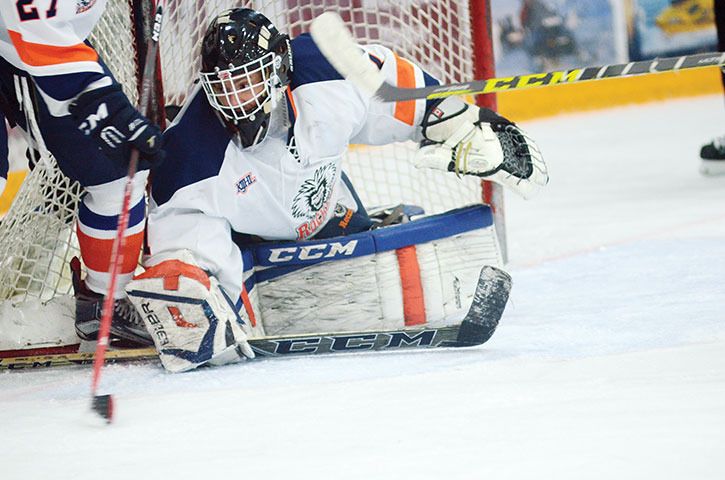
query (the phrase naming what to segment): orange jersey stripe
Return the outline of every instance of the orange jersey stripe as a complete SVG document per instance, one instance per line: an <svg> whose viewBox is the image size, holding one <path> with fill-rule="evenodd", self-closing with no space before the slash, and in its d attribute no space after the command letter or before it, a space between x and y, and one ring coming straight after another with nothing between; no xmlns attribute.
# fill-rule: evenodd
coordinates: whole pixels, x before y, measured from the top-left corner
<svg viewBox="0 0 725 480"><path fill-rule="evenodd" d="M87 267L93 271L102 272L107 272L110 270L113 239L99 239L91 237L85 234L79 229L77 229L77 235L82 258ZM126 274L131 273L135 270L140 252L144 236L144 232L142 231L125 238L123 255L124 253L123 263L121 267L121 274Z"/></svg>
<svg viewBox="0 0 725 480"><path fill-rule="evenodd" d="M287 87L286 92L287 97L292 107L294 118L296 119L298 115L296 106L293 97L292 92L290 87Z"/></svg>
<svg viewBox="0 0 725 480"><path fill-rule="evenodd" d="M403 297L404 322L406 326L422 325L426 323L426 318L423 287L421 281L420 270L417 255L416 247L413 245L396 250L399 267Z"/></svg>
<svg viewBox="0 0 725 480"><path fill-rule="evenodd" d="M415 88L415 72L412 64L395 54L397 70L397 87L402 88ZM394 117L399 120L409 125L414 125L416 103L414 99L409 101L396 102L395 107Z"/></svg>
<svg viewBox="0 0 725 480"><path fill-rule="evenodd" d="M8 30L10 37L21 60L26 64L32 66L41 66L56 65L77 62L87 61L98 62L98 56L95 50L84 43L68 46L56 46L33 43L24 41L20 33Z"/></svg>
<svg viewBox="0 0 725 480"><path fill-rule="evenodd" d="M257 324L256 317L246 290L244 283L243 282L242 287L241 295L240 296L244 306L246 312L249 318L252 327L256 327Z"/></svg>

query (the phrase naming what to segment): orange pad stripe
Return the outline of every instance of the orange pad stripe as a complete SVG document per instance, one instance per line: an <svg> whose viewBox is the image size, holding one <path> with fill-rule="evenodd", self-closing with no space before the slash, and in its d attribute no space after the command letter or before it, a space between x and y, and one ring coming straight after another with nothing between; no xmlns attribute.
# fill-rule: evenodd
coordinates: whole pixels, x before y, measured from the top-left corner
<svg viewBox="0 0 725 480"><path fill-rule="evenodd" d="M403 298L404 321L406 326L422 325L426 323L426 319L424 295L421 279L420 270L415 246L411 245L397 250L396 251L399 266Z"/></svg>
<svg viewBox="0 0 725 480"><path fill-rule="evenodd" d="M145 272L134 277L135 280L139 279L160 278L164 278L164 288L168 290L178 290L178 279L181 276L195 280L204 285L208 291L211 286L208 274L199 267L177 260L167 260L145 270Z"/></svg>
<svg viewBox="0 0 725 480"><path fill-rule="evenodd" d="M255 315L244 284L242 284L241 298L246 312L249 318L252 327L256 327L257 324Z"/></svg>
<svg viewBox="0 0 725 480"><path fill-rule="evenodd" d="M87 235L77 228L77 234L81 255L86 266L93 271L102 272L110 272L112 250L114 239L98 239ZM132 273L136 267L141 249L144 236L144 232L142 231L126 237L124 242L122 254L123 254L123 260L120 273L125 274Z"/></svg>
<svg viewBox="0 0 725 480"><path fill-rule="evenodd" d="M416 86L415 79L415 72L412 64L399 56L395 55L397 70L397 87L402 88L413 88ZM395 106L394 117L399 120L409 125L414 125L416 104L415 100L396 102Z"/></svg>
<svg viewBox="0 0 725 480"><path fill-rule="evenodd" d="M56 65L77 62L87 61L98 62L98 56L95 50L89 46L83 43L69 46L59 46L47 45L29 42L24 41L20 33L9 30L8 32L19 56L24 63L31 66L41 66Z"/></svg>
<svg viewBox="0 0 725 480"><path fill-rule="evenodd" d="M296 105L293 97L292 92L290 87L287 87L286 91L286 95L289 101L293 111L293 115L295 119L296 119L298 115Z"/></svg>

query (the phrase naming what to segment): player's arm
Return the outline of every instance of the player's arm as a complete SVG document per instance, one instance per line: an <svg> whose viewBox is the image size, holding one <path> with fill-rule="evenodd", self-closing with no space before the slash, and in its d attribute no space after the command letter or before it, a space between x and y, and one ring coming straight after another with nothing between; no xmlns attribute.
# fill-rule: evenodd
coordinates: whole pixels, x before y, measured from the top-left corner
<svg viewBox="0 0 725 480"><path fill-rule="evenodd" d="M86 39L102 14L105 2L93 3L83 10L77 2L63 1L29 1L23 2L0 2L0 12L14 50L10 56L17 67L28 72L32 76L38 92L46 104L51 115L60 116L72 115L81 131L97 140L99 147L109 156L124 162L128 159L128 148L130 144L139 150L147 160L154 162L162 159L160 130L133 107L119 85L105 68L96 52Z"/></svg>
<svg viewBox="0 0 725 480"><path fill-rule="evenodd" d="M416 166L454 172L460 175L474 175L503 184L526 198L548 182L548 173L540 152L534 141L512 122L492 111L466 102L457 97L450 97L442 100L419 100L387 103L370 100L364 125L353 139L353 143L381 144L405 140L421 141L421 147L416 158ZM388 83L404 88L416 88L439 84L437 80L414 63L397 55L387 48L375 45L364 47L368 56Z"/></svg>
<svg viewBox="0 0 725 480"><path fill-rule="evenodd" d="M171 372L185 371L207 364L217 365L236 362L245 358L253 358L254 354L246 340L250 325L244 308L238 308L242 274L242 256L231 240L230 227L225 220L182 205L178 200L173 206L167 205L161 208L153 208L149 216L148 241L151 254L144 262L146 271L129 283L126 289L129 297L140 313L159 353L163 366Z"/></svg>
<svg viewBox="0 0 725 480"><path fill-rule="evenodd" d="M372 145L381 145L410 140L418 142L422 140L421 127L431 102L423 99L401 102L381 102L371 99L365 94L360 91L359 96L365 104L365 117L351 142ZM398 55L388 48L378 45L359 46L365 53L370 63L379 70L383 77L390 83L400 87L414 88L439 84L436 79L414 63Z"/></svg>

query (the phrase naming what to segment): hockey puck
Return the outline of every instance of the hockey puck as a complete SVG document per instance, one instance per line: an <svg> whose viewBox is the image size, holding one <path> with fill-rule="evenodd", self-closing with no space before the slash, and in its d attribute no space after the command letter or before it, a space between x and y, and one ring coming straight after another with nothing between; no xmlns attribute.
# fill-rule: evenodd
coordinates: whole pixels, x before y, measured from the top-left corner
<svg viewBox="0 0 725 480"><path fill-rule="evenodd" d="M92 404L92 410L106 420L106 423L111 423L113 419L113 410L114 404L112 395L97 395L93 397Z"/></svg>

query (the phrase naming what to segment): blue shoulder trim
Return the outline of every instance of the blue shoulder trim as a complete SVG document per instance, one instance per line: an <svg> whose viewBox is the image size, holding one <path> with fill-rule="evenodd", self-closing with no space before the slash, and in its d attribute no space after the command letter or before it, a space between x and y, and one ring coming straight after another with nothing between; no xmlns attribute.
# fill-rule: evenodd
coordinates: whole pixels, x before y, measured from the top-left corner
<svg viewBox="0 0 725 480"><path fill-rule="evenodd" d="M294 64L290 86L292 90L305 84L333 80L342 80L343 78L327 60L307 32L295 38L291 41L292 57Z"/></svg>
<svg viewBox="0 0 725 480"><path fill-rule="evenodd" d="M440 85L440 82L429 74L423 69L424 83L426 87L431 86L436 86ZM431 111L432 105L439 103L439 100L435 99L430 99L426 101L426 113Z"/></svg>
<svg viewBox="0 0 725 480"><path fill-rule="evenodd" d="M79 72L56 75L44 76L34 76L33 78L38 86L44 93L57 100L68 100L76 96L90 84L99 80L105 77L110 77L114 83L118 83L113 75L101 58L97 61L103 69L103 73L93 72ZM85 43L90 46L88 42Z"/></svg>
<svg viewBox="0 0 725 480"><path fill-rule="evenodd" d="M343 78L327 60L312 39L308 32L297 37L291 41L292 55L294 66L290 86L292 90L304 84L334 80L343 80ZM378 69L382 68L382 60L370 54L370 60L375 63Z"/></svg>
<svg viewBox="0 0 725 480"><path fill-rule="evenodd" d="M179 114L174 124L164 132L164 148L166 152L166 158L160 166L153 170L152 195L158 206L166 203L179 189L217 175L223 163L226 149L232 137L209 105L204 93L199 89L195 95Z"/></svg>

